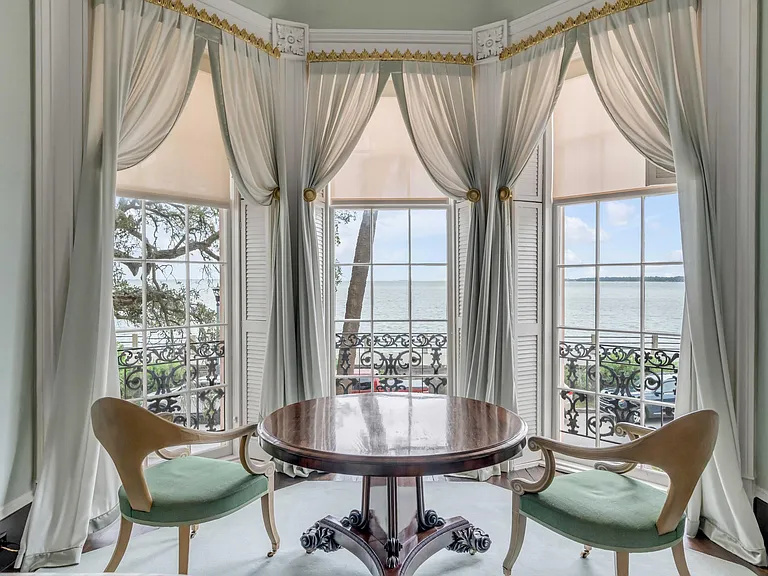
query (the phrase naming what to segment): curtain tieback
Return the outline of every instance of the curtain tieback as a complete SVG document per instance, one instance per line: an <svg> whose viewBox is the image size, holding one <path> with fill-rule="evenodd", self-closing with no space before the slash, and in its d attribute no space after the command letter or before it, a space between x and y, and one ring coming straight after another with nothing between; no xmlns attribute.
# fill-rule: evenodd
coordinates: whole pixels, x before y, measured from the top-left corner
<svg viewBox="0 0 768 576"><path fill-rule="evenodd" d="M272 190L272 198L277 201L281 200L280 199L280 189L281 188L277 187Z"/></svg>
<svg viewBox="0 0 768 576"><path fill-rule="evenodd" d="M306 202L313 202L317 197L317 192L312 188L305 188L303 191L303 197Z"/></svg>
<svg viewBox="0 0 768 576"><path fill-rule="evenodd" d="M474 188L467 190L466 196L467 200L468 200L473 203L477 203L481 198L481 194L479 190L475 188Z"/></svg>
<svg viewBox="0 0 768 576"><path fill-rule="evenodd" d="M512 192L510 188L506 186L504 186L499 189L498 193L498 197L501 202L504 202L512 197Z"/></svg>

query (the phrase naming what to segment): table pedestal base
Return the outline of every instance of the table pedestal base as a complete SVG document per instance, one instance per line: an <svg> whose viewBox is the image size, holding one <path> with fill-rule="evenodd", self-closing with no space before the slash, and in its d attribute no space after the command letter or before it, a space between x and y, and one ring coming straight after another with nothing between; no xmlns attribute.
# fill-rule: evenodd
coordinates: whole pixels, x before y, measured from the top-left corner
<svg viewBox="0 0 768 576"><path fill-rule="evenodd" d="M424 510L423 487L422 479L417 477L417 507L416 516L410 524L398 533L397 510L397 487L395 478L387 478L388 506L388 519L385 533L370 509L370 478L365 477L363 484L363 502L360 510L354 510L346 517L340 519L330 515L317 522L302 535L301 544L308 554L318 550L332 552L345 548L359 558L374 576L411 576L426 559L442 549L471 554L487 552L492 542L487 534L460 516L444 520L432 510Z"/></svg>

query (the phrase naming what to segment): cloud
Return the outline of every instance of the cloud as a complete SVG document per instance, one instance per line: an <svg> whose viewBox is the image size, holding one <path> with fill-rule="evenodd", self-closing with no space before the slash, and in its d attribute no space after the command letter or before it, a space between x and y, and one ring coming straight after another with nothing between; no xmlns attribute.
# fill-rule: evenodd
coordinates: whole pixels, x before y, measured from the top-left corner
<svg viewBox="0 0 768 576"><path fill-rule="evenodd" d="M610 202L604 204L608 222L611 226L618 227L628 226L636 212L636 208L633 204L626 202Z"/></svg>
<svg viewBox="0 0 768 576"><path fill-rule="evenodd" d="M587 244L594 243L596 239L596 232L595 228L590 226L580 218L573 216L565 216L565 229L566 239L568 243L578 243ZM601 241L606 241L610 239L610 235L605 231L601 229Z"/></svg>
<svg viewBox="0 0 768 576"><path fill-rule="evenodd" d="M565 265L577 265L583 263L582 259L571 249L566 249L565 256Z"/></svg>
<svg viewBox="0 0 768 576"><path fill-rule="evenodd" d="M669 253L667 258L669 262L674 262L683 261L683 253L682 249L678 249L673 251Z"/></svg>

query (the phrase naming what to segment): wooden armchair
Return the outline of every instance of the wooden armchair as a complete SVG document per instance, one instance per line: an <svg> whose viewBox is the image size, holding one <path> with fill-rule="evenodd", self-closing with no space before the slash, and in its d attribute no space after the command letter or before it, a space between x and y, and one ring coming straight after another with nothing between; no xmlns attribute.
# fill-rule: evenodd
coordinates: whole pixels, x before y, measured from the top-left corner
<svg viewBox="0 0 768 576"><path fill-rule="evenodd" d="M705 410L684 416L657 430L624 423L616 425L616 434L628 436L631 441L625 444L603 448L588 448L573 446L540 437L531 437L529 447L543 452L545 467L544 476L537 482L516 479L513 483L513 512L510 548L503 564L505 575L509 576L522 548L527 518L585 546L582 557L586 558L593 547L615 551L615 576L629 576L629 554L671 548L680 576L690 576L684 554L685 509L699 479L711 457L718 435L718 415L715 411ZM653 465L667 473L670 482L669 491L665 493L637 480L623 475L635 468L637 464ZM555 453L583 459L600 460L593 470L555 477Z"/></svg>
<svg viewBox="0 0 768 576"><path fill-rule="evenodd" d="M110 455L115 464L122 482L119 494L121 521L119 536L113 555L105 571L114 572L123 558L134 523L154 526L179 527L179 574L188 574L190 529L200 524L226 516L261 498L263 519L272 547L270 557L278 550L280 542L274 519L274 463L269 462L257 465L251 462L248 453L249 441L258 426L252 425L225 432L206 432L184 428L129 402L113 398L104 398L95 402L91 409L92 425L96 437ZM187 450L165 450L171 447L224 442L240 438L240 463L190 456ZM145 457L154 452L165 461L145 470L142 465Z"/></svg>

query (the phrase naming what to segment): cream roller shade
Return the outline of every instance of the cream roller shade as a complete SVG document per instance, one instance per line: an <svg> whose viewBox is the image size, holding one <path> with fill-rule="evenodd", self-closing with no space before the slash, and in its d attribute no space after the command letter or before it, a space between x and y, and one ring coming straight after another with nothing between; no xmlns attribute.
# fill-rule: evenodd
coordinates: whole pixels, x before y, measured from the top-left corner
<svg viewBox="0 0 768 576"><path fill-rule="evenodd" d="M646 187L646 160L622 135L605 110L583 65L578 60L570 67L578 73L565 80L554 113L553 123L554 141L554 171L553 194L554 198L585 196Z"/></svg>
<svg viewBox="0 0 768 576"><path fill-rule="evenodd" d="M187 102L179 118L166 140L146 159L133 167L117 172L117 195L152 200L228 207L230 202L230 172L218 121L211 73L203 66L198 73Z"/></svg>
<svg viewBox="0 0 768 576"><path fill-rule="evenodd" d="M410 140L391 81L384 91L367 127L353 153L332 182L331 192L333 199L352 200L423 200L446 199L445 195L436 187L421 163Z"/></svg>

